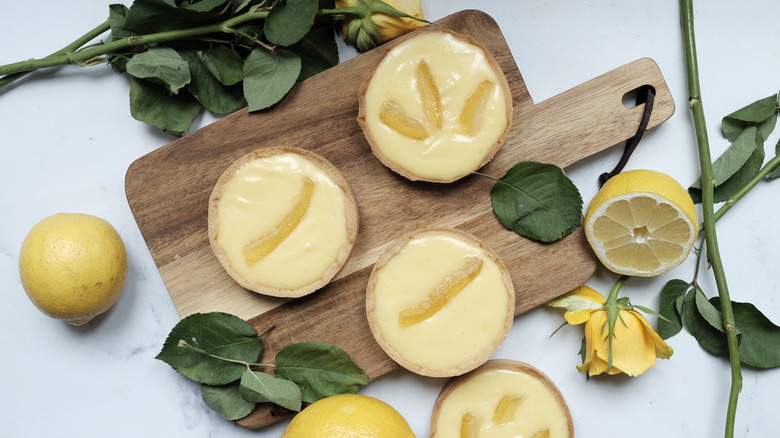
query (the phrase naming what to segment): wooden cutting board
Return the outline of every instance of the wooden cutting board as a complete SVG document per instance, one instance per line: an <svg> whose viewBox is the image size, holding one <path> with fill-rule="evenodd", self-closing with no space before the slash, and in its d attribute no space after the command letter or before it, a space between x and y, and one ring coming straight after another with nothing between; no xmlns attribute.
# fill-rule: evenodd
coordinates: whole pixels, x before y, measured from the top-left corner
<svg viewBox="0 0 780 438"><path fill-rule="evenodd" d="M373 264L386 245L400 235L421 227L455 227L478 236L498 253L510 270L517 293L516 314L520 314L566 292L588 280L597 264L580 228L556 244L537 244L503 228L493 214L489 197L493 181L474 175L448 185L407 181L384 167L372 154L356 122L358 86L381 55L405 37L354 58L296 85L285 99L269 111L251 114L242 110L135 160L126 173L126 194L130 206L180 317L200 312L225 311L247 319L264 338L264 361L270 361L281 347L298 341L322 341L339 345L374 379L399 367L375 343L365 318L364 289ZM360 231L350 260L331 284L310 296L290 301L262 296L241 288L227 275L211 251L207 236L207 200L217 178L235 159L257 148L280 145L293 146L318 152L340 169L353 188L360 210ZM461 11L419 30L449 29L473 37L492 53L508 78L514 104L514 121L504 146L482 172L499 178L518 161L530 160L567 166L634 136L645 105L628 109L622 103L624 95L647 84L655 88L656 100L649 127L656 126L674 114L674 103L660 71L652 59L639 59L538 104L533 103L500 29L492 18L479 11ZM284 417L284 409L262 405L239 423L248 427L261 427Z"/></svg>

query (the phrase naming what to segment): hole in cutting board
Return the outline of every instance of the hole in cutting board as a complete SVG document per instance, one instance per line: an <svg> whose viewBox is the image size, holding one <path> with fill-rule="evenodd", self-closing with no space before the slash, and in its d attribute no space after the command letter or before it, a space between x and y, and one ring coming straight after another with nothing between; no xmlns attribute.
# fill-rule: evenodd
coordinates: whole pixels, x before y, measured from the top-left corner
<svg viewBox="0 0 780 438"><path fill-rule="evenodd" d="M643 85L625 93L622 97L622 103L625 108L630 109L642 104L646 103L647 97L647 93L648 89L653 91L654 94L656 89L651 85Z"/></svg>

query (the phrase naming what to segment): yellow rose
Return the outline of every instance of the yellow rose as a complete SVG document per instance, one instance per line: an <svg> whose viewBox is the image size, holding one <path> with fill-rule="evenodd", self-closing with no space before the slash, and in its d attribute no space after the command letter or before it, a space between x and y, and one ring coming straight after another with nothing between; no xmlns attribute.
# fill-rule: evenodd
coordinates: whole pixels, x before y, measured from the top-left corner
<svg viewBox="0 0 780 438"><path fill-rule="evenodd" d="M345 42L355 45L359 50L368 50L380 44L395 38L427 24L423 15L421 0L335 0L335 7L343 10L349 15L342 20L342 31Z"/></svg>
<svg viewBox="0 0 780 438"><path fill-rule="evenodd" d="M663 341L641 314L623 302L618 302L616 295L613 300L607 300L601 294L586 286L580 286L567 294L548 303L550 306L563 308L567 310L564 316L569 324L575 325L585 323L585 357L582 365L577 367L579 371L586 372L591 376L606 373L610 375L624 373L630 376L638 376L654 365L657 358L668 359L673 353L673 349ZM611 323L609 316L610 311L616 314Z"/></svg>

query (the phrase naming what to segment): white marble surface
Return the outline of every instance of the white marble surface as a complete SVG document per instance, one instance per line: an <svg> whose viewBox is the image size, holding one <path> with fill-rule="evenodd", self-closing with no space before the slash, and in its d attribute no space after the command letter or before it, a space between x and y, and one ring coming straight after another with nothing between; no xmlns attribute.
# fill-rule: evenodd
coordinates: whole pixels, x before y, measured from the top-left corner
<svg viewBox="0 0 780 438"><path fill-rule="evenodd" d="M3 353L0 362L0 436L29 437L140 437L274 437L280 435L284 423L258 431L247 430L221 419L201 403L198 387L153 358L178 317L127 204L124 189L124 173L135 159L173 140L129 117L127 79L102 66L86 69L70 67L35 74L0 93L0 329ZM686 86L678 3L671 1L623 0L508 1L424 0L426 16L435 20L457 10L482 8L499 22L534 101L541 101L636 58L651 57L659 64L678 106L672 118L646 136L628 168L646 167L669 173L687 186L698 174ZM496 357L524 360L541 369L556 382L569 402L578 437L722 436L729 380L728 363L705 353L685 332L668 341L676 353L638 378L614 377L585 379L576 369L582 329L569 327L548 338L563 320L559 313L543 308L521 315ZM17 252L29 228L44 216L61 211L92 213L110 220L123 237L129 254L129 276L123 296L113 309L87 326L75 328L42 315L28 300L18 280ZM780 2L765 0L737 3L726 0L698 1L695 9L704 102L714 154L727 147L718 130L720 118L747 103L779 91L780 43L776 30ZM780 240L775 230L780 218L776 202L780 183L762 184L719 223L720 243L734 300L754 302L769 317L780 324L777 270ZM43 0L34 4L6 1L0 18L0 64L48 54L106 19L109 2ZM760 371L745 369L735 436L776 437L780 424L776 409L780 370ZM430 410L443 381L399 372L377 380L361 391L389 402L405 416L418 436L427 436ZM587 200L595 193L597 176L615 164L620 148L614 148L567 169ZM674 272L654 279L630 281L624 289L634 303L657 307L659 289L670 277L691 278L693 257ZM587 283L605 293L616 277L601 270ZM714 283L708 275L701 283L710 295L715 294ZM202 117L199 127L212 122L212 117Z"/></svg>

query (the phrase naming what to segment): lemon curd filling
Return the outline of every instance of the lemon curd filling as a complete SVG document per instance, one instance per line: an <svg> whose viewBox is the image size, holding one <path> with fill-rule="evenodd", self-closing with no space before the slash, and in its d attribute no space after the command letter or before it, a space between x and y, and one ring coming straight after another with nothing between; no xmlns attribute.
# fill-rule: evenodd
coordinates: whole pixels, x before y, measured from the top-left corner
<svg viewBox="0 0 780 438"><path fill-rule="evenodd" d="M510 303L514 298L513 292L507 290L501 267L479 247L447 235L431 234L414 238L375 272L374 297L374 313L376 325L387 345L406 361L428 370L439 371L457 368L485 354L485 350L496 347L505 334Z"/></svg>
<svg viewBox="0 0 780 438"><path fill-rule="evenodd" d="M285 153L252 160L244 164L225 184L219 200L217 240L234 270L245 279L276 289L295 289L319 280L337 258L340 250L348 241L345 193L326 173L305 157L292 153Z"/></svg>
<svg viewBox="0 0 780 438"><path fill-rule="evenodd" d="M365 106L366 124L376 146L384 157L422 179L433 180L449 180L458 178L476 170L507 128L507 97L501 84L505 79L499 78L489 62L483 49L446 32L427 32L399 44L388 52L375 71L365 93Z"/></svg>
<svg viewBox="0 0 780 438"><path fill-rule="evenodd" d="M548 387L540 380L519 370L505 369L494 369L476 374L463 382L446 397L441 404L435 427L436 431L435 437L458 438L479 437L568 438L570 434L566 412Z"/></svg>

